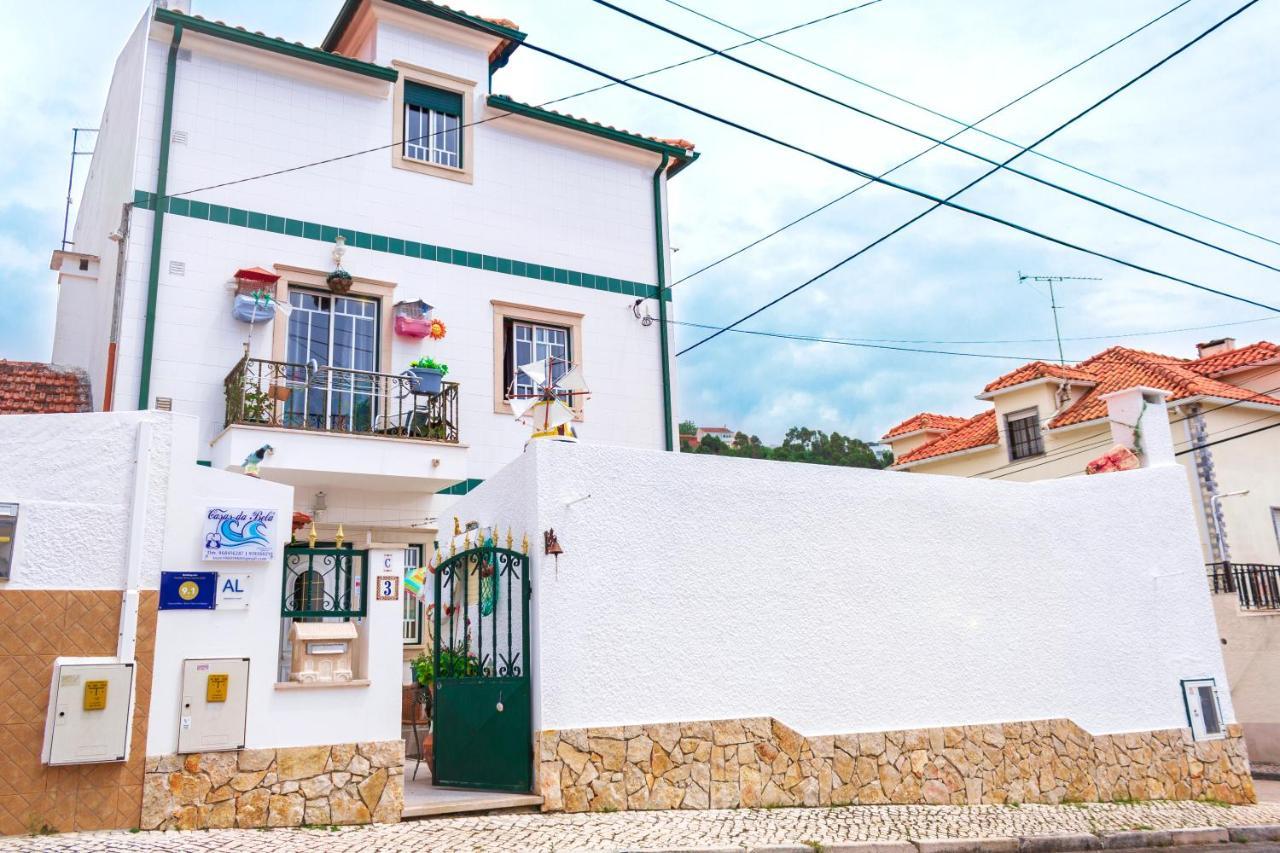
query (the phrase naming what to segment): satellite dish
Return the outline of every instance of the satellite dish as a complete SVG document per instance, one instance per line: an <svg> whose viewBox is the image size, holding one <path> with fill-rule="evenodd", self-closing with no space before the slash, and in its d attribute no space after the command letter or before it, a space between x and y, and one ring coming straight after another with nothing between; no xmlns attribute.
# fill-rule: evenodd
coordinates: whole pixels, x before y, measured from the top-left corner
<svg viewBox="0 0 1280 853"><path fill-rule="evenodd" d="M571 404L575 396L589 394L581 367L559 358L550 357L519 366L516 371L529 381L514 378L508 390L507 399L516 420L530 423L533 430L531 438L545 438L564 441L577 441L577 436L571 424L576 414Z"/></svg>

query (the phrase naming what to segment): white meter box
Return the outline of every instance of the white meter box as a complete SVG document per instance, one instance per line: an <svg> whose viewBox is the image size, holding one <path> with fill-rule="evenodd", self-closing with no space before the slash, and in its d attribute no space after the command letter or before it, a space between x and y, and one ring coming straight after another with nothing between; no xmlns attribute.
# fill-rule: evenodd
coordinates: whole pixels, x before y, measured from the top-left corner
<svg viewBox="0 0 1280 853"><path fill-rule="evenodd" d="M188 659L183 662L182 697L177 753L182 754L243 749L245 743L249 666L249 658L224 658L220 659Z"/></svg>
<svg viewBox="0 0 1280 853"><path fill-rule="evenodd" d="M57 658L54 663L49 706L42 753L42 761L49 765L64 765L123 761L127 758L130 742L135 668L133 663L120 663L110 659L78 658Z"/></svg>

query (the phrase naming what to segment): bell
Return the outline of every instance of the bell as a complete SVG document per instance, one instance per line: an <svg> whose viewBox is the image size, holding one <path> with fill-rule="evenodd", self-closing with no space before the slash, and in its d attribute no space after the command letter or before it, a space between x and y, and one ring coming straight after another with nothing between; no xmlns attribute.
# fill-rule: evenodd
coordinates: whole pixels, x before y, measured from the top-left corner
<svg viewBox="0 0 1280 853"><path fill-rule="evenodd" d="M558 541L553 528L544 532L544 554L551 555L557 557L564 552L562 547Z"/></svg>

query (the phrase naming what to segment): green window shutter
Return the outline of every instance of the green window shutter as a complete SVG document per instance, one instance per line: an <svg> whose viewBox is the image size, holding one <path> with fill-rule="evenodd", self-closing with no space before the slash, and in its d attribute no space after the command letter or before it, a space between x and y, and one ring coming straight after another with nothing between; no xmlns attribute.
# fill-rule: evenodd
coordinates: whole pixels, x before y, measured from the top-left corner
<svg viewBox="0 0 1280 853"><path fill-rule="evenodd" d="M406 80L404 94L406 104L447 114L461 117L463 113L463 103L461 94L433 88Z"/></svg>

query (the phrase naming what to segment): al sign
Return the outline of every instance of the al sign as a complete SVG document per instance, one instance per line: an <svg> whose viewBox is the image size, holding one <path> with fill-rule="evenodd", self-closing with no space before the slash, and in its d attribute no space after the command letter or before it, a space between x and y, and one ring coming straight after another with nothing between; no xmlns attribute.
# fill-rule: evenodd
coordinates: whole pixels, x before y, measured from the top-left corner
<svg viewBox="0 0 1280 853"><path fill-rule="evenodd" d="M203 531L203 559L213 561L269 561L275 558L274 543L276 535L276 510L211 507L206 512Z"/></svg>

